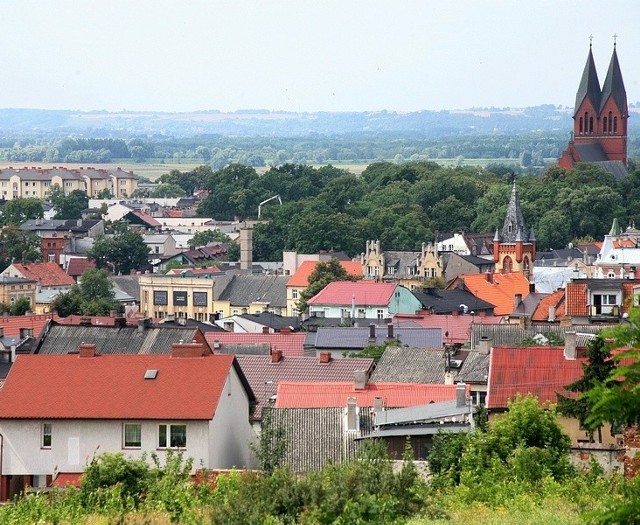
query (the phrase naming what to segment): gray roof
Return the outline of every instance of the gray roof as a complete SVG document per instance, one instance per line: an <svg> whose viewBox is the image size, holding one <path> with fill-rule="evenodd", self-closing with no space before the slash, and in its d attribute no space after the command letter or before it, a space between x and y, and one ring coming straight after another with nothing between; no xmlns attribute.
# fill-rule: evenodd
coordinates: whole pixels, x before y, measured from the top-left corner
<svg viewBox="0 0 640 525"><path fill-rule="evenodd" d="M387 340L387 330L376 330L375 340L369 340L369 327L319 327L316 332L310 332L305 341L305 345L310 344L318 349L334 349L355 350L362 349L373 344L380 344ZM442 328L406 327L394 327L393 338L404 344L414 347L427 348L442 347Z"/></svg>
<svg viewBox="0 0 640 525"><path fill-rule="evenodd" d="M487 324L475 323L470 326L472 331L471 338L471 342L472 348L477 348L478 343L481 338L488 338L492 341L492 346L512 346L520 344L522 340L532 338L538 334L553 333L564 339L566 331L574 331L578 333L590 334L594 334L603 329L618 325L604 324L580 325L562 326L557 324L541 323L532 323L525 328L521 327L520 324ZM605 279L599 279L599 281L608 281Z"/></svg>
<svg viewBox="0 0 640 525"><path fill-rule="evenodd" d="M383 270L385 276L387 276L387 268L392 266L396 269L396 273L389 275L395 278L410 277L415 277L415 274L410 272L408 268L415 268L421 253L417 252L391 251L384 251L385 261L385 267Z"/></svg>
<svg viewBox="0 0 640 525"><path fill-rule="evenodd" d="M467 356L457 376L457 380L465 383L474 384L487 384L488 380L489 362L489 354L483 354L477 351L470 351Z"/></svg>
<svg viewBox="0 0 640 525"><path fill-rule="evenodd" d="M360 410L360 432L350 432L344 430L344 408L317 408L305 409L270 409L274 426L283 429L286 437L287 444L284 461L284 465L294 472L301 472L318 471L330 464L338 465L355 459L358 449L361 445L358 439L372 430L373 424L373 413L369 410Z"/></svg>
<svg viewBox="0 0 640 525"><path fill-rule="evenodd" d="M445 366L445 356L442 348L387 347L379 361L370 379L371 383L412 383L435 384L444 384ZM451 370L455 377L457 373L456 368Z"/></svg>
<svg viewBox="0 0 640 525"><path fill-rule="evenodd" d="M424 292L414 291L413 294L420 302L425 310L431 310L435 314L449 314L455 311L464 311L464 306L467 306L467 311L478 311L487 310L493 313L494 305L476 297L466 290L455 289L451 290L442 290L433 288L429 289Z"/></svg>
<svg viewBox="0 0 640 525"><path fill-rule="evenodd" d="M465 404L459 406L456 400L442 402L385 410L376 412L375 419L376 426L413 424L439 421L446 417L468 415L470 411L470 407Z"/></svg>
<svg viewBox="0 0 640 525"><path fill-rule="evenodd" d="M271 275L260 275L243 274L239 275L234 275L229 283L220 294L219 300L228 300L232 306L246 306L255 302L263 302L275 307L286 307L286 284L291 276Z"/></svg>
<svg viewBox="0 0 640 525"><path fill-rule="evenodd" d="M575 147L579 154L581 162L588 162L588 163L607 160L607 156L602 147L599 143L590 143L584 144L580 143L576 143Z"/></svg>
<svg viewBox="0 0 640 525"><path fill-rule="evenodd" d="M601 91L591 47L590 45L587 61L584 68L579 87L577 92L574 113L575 117L584 99L586 98L590 99L596 111L599 110Z"/></svg>
<svg viewBox="0 0 640 525"><path fill-rule="evenodd" d="M511 193L510 201L508 205L507 212L503 225L500 238L500 242L513 243L520 240L527 243L530 239L528 231L526 227L522 211L519 200L518 192L514 181Z"/></svg>
<svg viewBox="0 0 640 525"><path fill-rule="evenodd" d="M626 116L627 110L627 98L622 76L617 56L616 48L614 43L614 48L605 80L603 84L601 96L601 105L598 112L602 112L609 98L613 98L619 110Z"/></svg>
<svg viewBox="0 0 640 525"><path fill-rule="evenodd" d="M140 290L138 281L139 277L138 275L121 275L117 276L111 276L110 278L114 284L114 288L120 290L138 302L140 301Z"/></svg>
<svg viewBox="0 0 640 525"><path fill-rule="evenodd" d="M199 329L188 328L149 327L141 331L135 326L118 327L102 326L86 326L64 325L53 322L43 339L36 353L45 354L65 354L77 352L81 343L95 343L98 354L169 354L173 343L194 341Z"/></svg>
<svg viewBox="0 0 640 525"><path fill-rule="evenodd" d="M214 350L216 353L225 354L241 355L260 356L269 356L271 352L271 345L268 343L214 343L216 346Z"/></svg>
<svg viewBox="0 0 640 525"><path fill-rule="evenodd" d="M293 327L294 329L298 329L300 325L300 317L288 317L275 314L271 312L259 312L261 313L248 314L250 313L239 315L243 318L277 330L283 327Z"/></svg>

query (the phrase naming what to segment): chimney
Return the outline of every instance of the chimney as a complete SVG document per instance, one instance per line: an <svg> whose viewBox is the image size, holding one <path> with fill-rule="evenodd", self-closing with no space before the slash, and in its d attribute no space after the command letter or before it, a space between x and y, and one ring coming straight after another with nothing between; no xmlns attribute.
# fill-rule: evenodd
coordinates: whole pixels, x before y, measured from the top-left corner
<svg viewBox="0 0 640 525"><path fill-rule="evenodd" d="M274 363L280 362L282 358L282 352L281 350L273 349L271 353L271 362Z"/></svg>
<svg viewBox="0 0 640 525"><path fill-rule="evenodd" d="M549 306L548 309L548 321L551 322L555 322L556 318L555 316L556 312L556 310L554 306Z"/></svg>
<svg viewBox="0 0 640 525"><path fill-rule="evenodd" d="M347 430L352 431L357 431L358 429L357 407L357 403L356 398L350 396L347 400Z"/></svg>
<svg viewBox="0 0 640 525"><path fill-rule="evenodd" d="M269 327L267 326L263 326L262 329L262 334L269 334Z"/></svg>
<svg viewBox="0 0 640 525"><path fill-rule="evenodd" d="M466 406L466 384L464 383L458 383L456 386L456 407L462 407Z"/></svg>
<svg viewBox="0 0 640 525"><path fill-rule="evenodd" d="M376 327L374 323L369 324L369 335L368 342L373 344L376 340Z"/></svg>
<svg viewBox="0 0 640 525"><path fill-rule="evenodd" d="M394 328L392 323L389 323L387 326L387 339L392 340L394 339Z"/></svg>
<svg viewBox="0 0 640 525"><path fill-rule="evenodd" d="M487 272L486 275L486 281L489 283L493 283L493 274L491 272Z"/></svg>
<svg viewBox="0 0 640 525"><path fill-rule="evenodd" d="M514 311L522 302L522 294L517 293L514 297Z"/></svg>
<svg viewBox="0 0 640 525"><path fill-rule="evenodd" d="M453 385L454 383L454 378L452 373L448 371L444 373L444 384L447 385Z"/></svg>
<svg viewBox="0 0 640 525"><path fill-rule="evenodd" d="M382 412L384 409L383 398L378 396L377 396L375 397L374 398L374 410L377 414L377 412Z"/></svg>
<svg viewBox="0 0 640 525"><path fill-rule="evenodd" d="M490 354L490 350L492 345L492 339L487 336L481 336L478 342L477 347L478 353L486 355Z"/></svg>
<svg viewBox="0 0 640 525"><path fill-rule="evenodd" d="M459 312L460 313L458 309L456 309L451 312L452 317L453 316L459 316Z"/></svg>
<svg viewBox="0 0 640 525"><path fill-rule="evenodd" d="M80 344L79 349L79 356L82 357L94 357L97 355L96 346L95 344L89 343L84 343L84 342Z"/></svg>
<svg viewBox="0 0 640 525"><path fill-rule="evenodd" d="M331 362L332 359L331 352L321 352L319 358L320 356L319 362L322 363L327 363Z"/></svg>
<svg viewBox="0 0 640 525"><path fill-rule="evenodd" d="M566 331L564 335L565 337L564 355L565 359L570 360L575 360L577 357L577 348L576 331Z"/></svg>
<svg viewBox="0 0 640 525"><path fill-rule="evenodd" d="M9 362L14 363L16 360L16 345L14 344L12 344L10 348L11 354L10 359L12 360Z"/></svg>
<svg viewBox="0 0 640 525"><path fill-rule="evenodd" d="M355 370L354 373L354 384L355 390L365 390L368 378L367 375L367 371L363 370Z"/></svg>
<svg viewBox="0 0 640 525"><path fill-rule="evenodd" d="M141 333L145 331L150 325L150 319L148 318L143 318L138 321L138 333Z"/></svg>
<svg viewBox="0 0 640 525"><path fill-rule="evenodd" d="M114 326L118 328L125 328L127 323L126 322L126 318L121 316L117 316L119 317L115 317L114 322Z"/></svg>
<svg viewBox="0 0 640 525"><path fill-rule="evenodd" d="M252 271L252 228L244 226L240 230L240 269L244 271Z"/></svg>
<svg viewBox="0 0 640 525"><path fill-rule="evenodd" d="M280 329L280 333L290 333L291 331L291 327L287 326L282 326Z"/></svg>
<svg viewBox="0 0 640 525"><path fill-rule="evenodd" d="M201 343L194 342L188 343L180 342L178 343L173 343L172 346L171 357L176 358L202 357L210 353L205 345Z"/></svg>

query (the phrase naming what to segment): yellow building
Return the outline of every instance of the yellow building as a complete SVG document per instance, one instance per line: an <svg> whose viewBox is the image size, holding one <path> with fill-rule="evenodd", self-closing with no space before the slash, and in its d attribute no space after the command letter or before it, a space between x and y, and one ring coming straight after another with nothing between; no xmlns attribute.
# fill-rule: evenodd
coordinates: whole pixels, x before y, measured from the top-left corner
<svg viewBox="0 0 640 525"><path fill-rule="evenodd" d="M214 280L209 278L187 277L153 274L139 276L140 296L140 311L146 316L157 318L164 318L168 316L174 316L178 318L189 318L201 321L211 321L215 318L214 299Z"/></svg>
<svg viewBox="0 0 640 525"><path fill-rule="evenodd" d="M20 299L25 298L29 299L32 309L36 303L36 293L37 281L34 280L7 276L4 275L0 277L0 301L3 305L10 306Z"/></svg>
<svg viewBox="0 0 640 525"><path fill-rule="evenodd" d="M90 197L96 197L102 190L108 190L116 197L123 197L130 196L137 188L137 176L131 172L127 172L119 168L115 169L96 169L88 167L69 169L61 167L47 168L28 167L22 168L13 168L0 169L0 198L7 200L18 198L46 198L53 186L58 185L67 195L75 190L82 191Z"/></svg>

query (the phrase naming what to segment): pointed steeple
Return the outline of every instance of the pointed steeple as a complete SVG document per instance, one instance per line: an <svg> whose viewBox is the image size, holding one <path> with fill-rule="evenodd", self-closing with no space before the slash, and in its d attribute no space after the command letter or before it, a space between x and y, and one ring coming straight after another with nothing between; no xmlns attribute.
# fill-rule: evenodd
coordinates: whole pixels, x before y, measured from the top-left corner
<svg viewBox="0 0 640 525"><path fill-rule="evenodd" d="M605 80L603 86L601 97L601 104L599 108L601 112L609 97L612 97L622 116L627 116L628 112L626 91L624 85L621 71L618 60L615 42L614 48Z"/></svg>
<svg viewBox="0 0 640 525"><path fill-rule="evenodd" d="M514 180L511 196L501 234L501 242L513 243L519 240L527 242L528 238L528 235L519 201L516 185Z"/></svg>
<svg viewBox="0 0 640 525"><path fill-rule="evenodd" d="M590 44L589 53L580 84L576 96L576 100L574 112L574 116L577 114L583 101L588 98L597 112L600 108L601 91L594 60L592 52L591 42Z"/></svg>
<svg viewBox="0 0 640 525"><path fill-rule="evenodd" d="M621 235L622 231L619 225L618 219L614 217L611 229L609 233L609 236L616 237Z"/></svg>

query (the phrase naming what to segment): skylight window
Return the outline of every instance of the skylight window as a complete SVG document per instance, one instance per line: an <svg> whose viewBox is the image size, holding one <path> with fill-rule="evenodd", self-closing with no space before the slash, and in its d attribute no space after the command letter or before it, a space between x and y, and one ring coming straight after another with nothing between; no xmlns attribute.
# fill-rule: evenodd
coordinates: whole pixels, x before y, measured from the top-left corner
<svg viewBox="0 0 640 525"><path fill-rule="evenodd" d="M158 370L156 369L147 369L144 376L144 379L150 379L148 380L156 379L158 372Z"/></svg>

